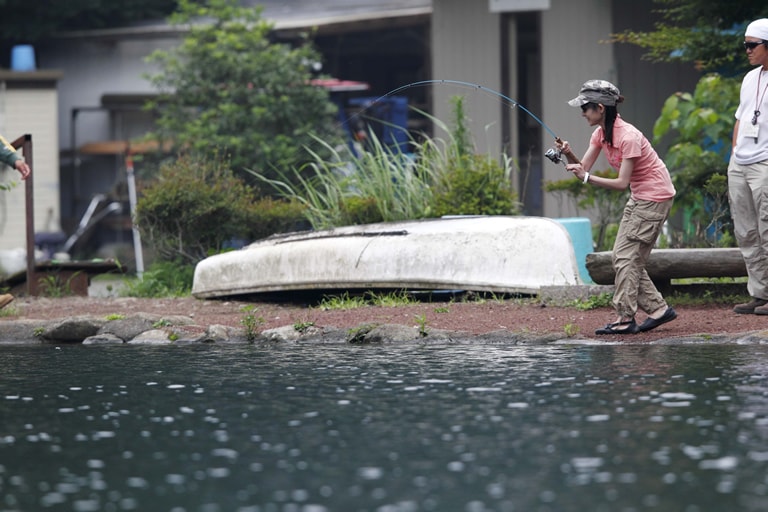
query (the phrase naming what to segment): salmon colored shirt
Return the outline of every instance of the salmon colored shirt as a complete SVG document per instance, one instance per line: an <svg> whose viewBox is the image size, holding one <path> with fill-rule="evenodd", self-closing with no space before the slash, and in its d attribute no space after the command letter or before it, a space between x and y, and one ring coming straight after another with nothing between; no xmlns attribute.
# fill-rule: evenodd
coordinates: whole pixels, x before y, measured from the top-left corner
<svg viewBox="0 0 768 512"><path fill-rule="evenodd" d="M590 145L600 147L604 153L610 165L616 170L620 169L623 158L637 158L630 180L630 190L633 199L657 202L662 202L674 197L676 192L667 168L645 136L635 127L617 116L613 129L613 147L603 142L604 137L602 127L598 127L593 133L590 140Z"/></svg>

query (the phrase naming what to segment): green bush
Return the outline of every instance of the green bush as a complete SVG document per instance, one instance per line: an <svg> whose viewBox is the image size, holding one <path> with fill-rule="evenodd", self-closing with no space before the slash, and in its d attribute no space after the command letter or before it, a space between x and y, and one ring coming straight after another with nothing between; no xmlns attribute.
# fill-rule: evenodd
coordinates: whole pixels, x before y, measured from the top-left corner
<svg viewBox="0 0 768 512"><path fill-rule="evenodd" d="M442 172L433 173L436 178L432 199L432 215L437 217L445 215L514 215L520 213L520 206L512 186L512 161L503 154L504 166L492 157L476 154L466 125L467 121L463 96L456 96L450 99L453 105L453 124L450 131L450 141L442 158L437 158L438 165L443 167ZM434 153L433 149L429 148L426 154Z"/></svg>
<svg viewBox="0 0 768 512"><path fill-rule="evenodd" d="M714 73L706 75L699 80L693 93L679 92L668 97L654 126L654 145L669 137L672 143L664 159L673 179L677 192L673 208L671 240L672 245L689 247L710 246L727 246L733 242L729 205L727 199L727 164L731 149L731 140L734 121L733 114L738 106L740 79L724 77ZM675 222L675 213L679 213L683 222Z"/></svg>
<svg viewBox="0 0 768 512"><path fill-rule="evenodd" d="M212 253L220 252L228 241L235 239L253 239L256 233L264 233L282 222L273 218L268 220L265 213L254 208L255 198L253 190L233 174L224 162L185 156L161 166L157 180L147 186L137 204L137 223L142 234L162 260L194 264ZM265 221L256 225L255 220L260 214Z"/></svg>
<svg viewBox="0 0 768 512"><path fill-rule="evenodd" d="M507 172L496 160L480 155L464 154L449 162L450 166L433 193L432 204L432 214L437 217L445 215L519 215L519 204Z"/></svg>
<svg viewBox="0 0 768 512"><path fill-rule="evenodd" d="M306 209L304 205L297 201L286 200L264 197L247 206L246 217L247 229L243 230L247 242L253 241L270 236L274 234L306 229L310 226L306 220Z"/></svg>
<svg viewBox="0 0 768 512"><path fill-rule="evenodd" d="M379 208L379 202L376 197L370 196L361 197L359 196L346 197L340 204L341 220L342 225L355 225L381 222L385 220Z"/></svg>
<svg viewBox="0 0 768 512"><path fill-rule="evenodd" d="M189 295L192 288L195 266L179 262L163 261L152 263L142 276L128 283L123 293L126 296L146 298L159 297L175 297Z"/></svg>

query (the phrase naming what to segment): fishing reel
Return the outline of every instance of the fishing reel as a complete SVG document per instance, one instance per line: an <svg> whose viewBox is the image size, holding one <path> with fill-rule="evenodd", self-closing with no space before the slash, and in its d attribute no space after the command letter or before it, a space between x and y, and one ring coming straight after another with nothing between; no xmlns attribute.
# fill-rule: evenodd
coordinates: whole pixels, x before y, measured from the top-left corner
<svg viewBox="0 0 768 512"><path fill-rule="evenodd" d="M563 159L561 151L554 148L550 148L545 152L544 156L556 164L563 163L565 166L567 163L565 159Z"/></svg>

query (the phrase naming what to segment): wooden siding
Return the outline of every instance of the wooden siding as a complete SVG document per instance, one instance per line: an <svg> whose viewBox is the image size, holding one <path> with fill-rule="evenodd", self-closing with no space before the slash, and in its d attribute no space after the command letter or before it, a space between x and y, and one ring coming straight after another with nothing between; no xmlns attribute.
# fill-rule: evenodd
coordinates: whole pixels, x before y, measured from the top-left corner
<svg viewBox="0 0 768 512"><path fill-rule="evenodd" d="M25 134L31 134L33 146L34 197L35 209L35 232L60 230L59 160L58 141L58 114L57 93L55 87L45 88L18 88L11 86L0 90L0 132L7 139L11 141ZM17 171L3 164L0 179L5 182L12 181L19 184L9 192L0 192L0 251L26 247L25 188Z"/></svg>

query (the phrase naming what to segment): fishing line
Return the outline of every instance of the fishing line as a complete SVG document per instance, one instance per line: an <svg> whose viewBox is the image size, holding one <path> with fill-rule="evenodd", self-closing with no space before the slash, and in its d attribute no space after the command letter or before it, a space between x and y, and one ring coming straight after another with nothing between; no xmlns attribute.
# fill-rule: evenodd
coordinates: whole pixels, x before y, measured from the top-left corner
<svg viewBox="0 0 768 512"><path fill-rule="evenodd" d="M547 126L541 119L517 101L499 92L479 84L455 80L439 79L428 80L413 82L399 87L377 98L368 106L356 115L360 115L367 110L388 97L410 88L417 87L441 84L451 85L473 89L495 96L501 99L512 108L517 107L532 118L554 138L558 139L554 131ZM352 120L355 116L348 118Z"/></svg>

